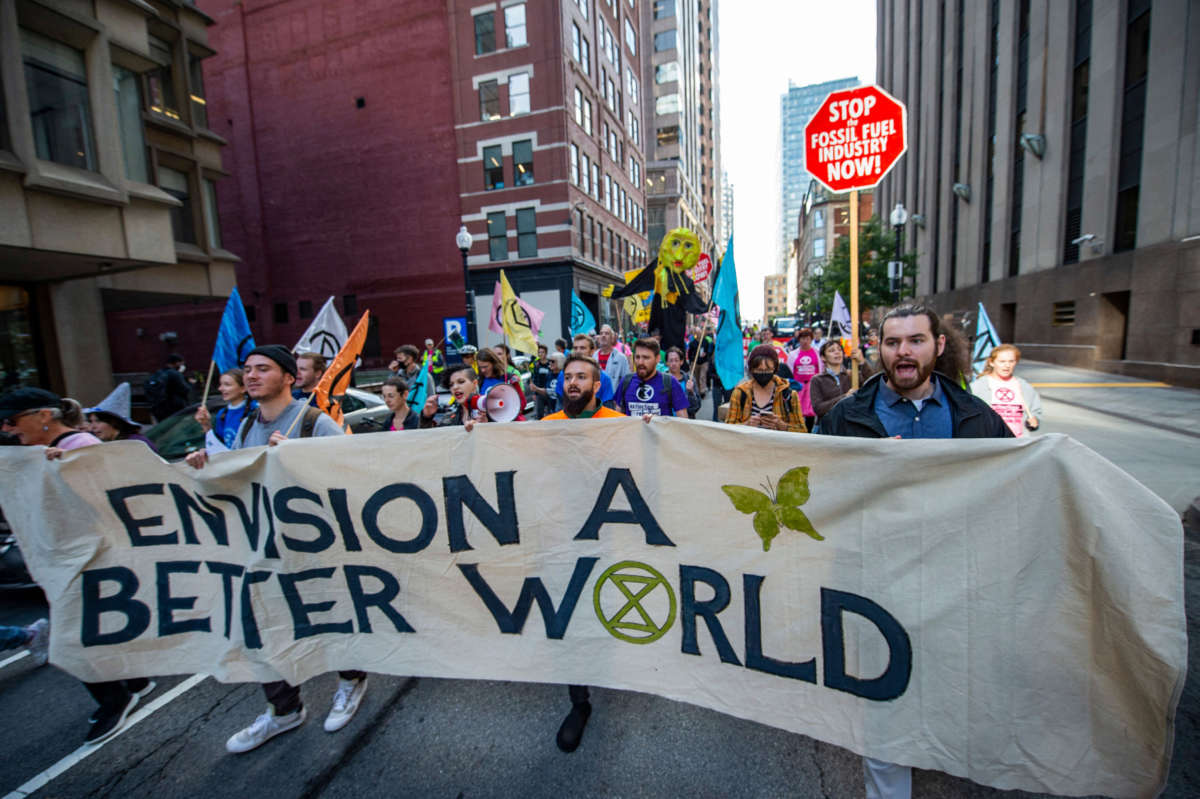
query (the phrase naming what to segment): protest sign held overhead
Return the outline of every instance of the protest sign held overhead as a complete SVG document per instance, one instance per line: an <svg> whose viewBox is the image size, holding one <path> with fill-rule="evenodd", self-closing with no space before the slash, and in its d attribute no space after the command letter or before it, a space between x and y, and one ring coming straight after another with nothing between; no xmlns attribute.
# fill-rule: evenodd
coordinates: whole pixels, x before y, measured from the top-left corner
<svg viewBox="0 0 1200 799"><path fill-rule="evenodd" d="M864 86L830 93L805 127L805 170L830 191L837 193L873 187L887 174L906 150L906 110L903 104L877 86Z"/></svg>

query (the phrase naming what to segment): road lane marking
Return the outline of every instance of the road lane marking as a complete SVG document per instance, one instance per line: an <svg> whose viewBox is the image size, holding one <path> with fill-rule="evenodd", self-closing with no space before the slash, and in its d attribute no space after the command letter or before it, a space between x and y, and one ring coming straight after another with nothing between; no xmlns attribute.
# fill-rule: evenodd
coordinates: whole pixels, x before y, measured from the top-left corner
<svg viewBox="0 0 1200 799"><path fill-rule="evenodd" d="M197 674L182 682L130 716L122 728L114 735L98 744L85 744L53 765L27 781L16 789L5 795L2 799L23 799L46 785L51 781L94 753L176 698L207 679L207 675Z"/></svg>
<svg viewBox="0 0 1200 799"><path fill-rule="evenodd" d="M1162 382L1134 382L1034 382L1030 385L1037 388L1142 388L1166 388L1170 385Z"/></svg>
<svg viewBox="0 0 1200 799"><path fill-rule="evenodd" d="M25 650L4 660L0 661L0 669L20 660L30 654L29 650Z"/></svg>

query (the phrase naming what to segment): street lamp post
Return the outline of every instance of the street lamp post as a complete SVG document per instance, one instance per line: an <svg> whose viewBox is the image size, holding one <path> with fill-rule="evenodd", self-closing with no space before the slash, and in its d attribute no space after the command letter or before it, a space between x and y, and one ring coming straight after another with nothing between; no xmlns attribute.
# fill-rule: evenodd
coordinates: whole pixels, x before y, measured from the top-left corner
<svg viewBox="0 0 1200 799"><path fill-rule="evenodd" d="M892 288L895 300L899 301L904 279L902 255L903 249L902 241L904 225L908 222L909 215L902 203L897 203L890 215L890 220L895 232L895 245L894 260L897 264L896 274L892 279Z"/></svg>
<svg viewBox="0 0 1200 799"><path fill-rule="evenodd" d="M822 284L823 267L820 263L812 268L813 275L817 278L817 290L816 294L817 304L816 313L819 318L821 314L821 310Z"/></svg>
<svg viewBox="0 0 1200 799"><path fill-rule="evenodd" d="M477 346L474 293L469 283L468 255L473 239L466 226L462 224L455 238L456 243L461 253L464 281L468 343Z"/></svg>

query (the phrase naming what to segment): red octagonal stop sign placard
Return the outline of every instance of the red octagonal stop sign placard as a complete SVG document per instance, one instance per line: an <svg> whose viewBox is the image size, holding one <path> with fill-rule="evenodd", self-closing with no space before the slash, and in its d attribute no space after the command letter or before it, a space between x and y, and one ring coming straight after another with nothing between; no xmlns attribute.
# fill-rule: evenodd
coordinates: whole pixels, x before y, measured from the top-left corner
<svg viewBox="0 0 1200 799"><path fill-rule="evenodd" d="M821 184L837 193L874 187L891 169L906 150L906 107L876 85L831 92L805 127L805 149L806 171Z"/></svg>

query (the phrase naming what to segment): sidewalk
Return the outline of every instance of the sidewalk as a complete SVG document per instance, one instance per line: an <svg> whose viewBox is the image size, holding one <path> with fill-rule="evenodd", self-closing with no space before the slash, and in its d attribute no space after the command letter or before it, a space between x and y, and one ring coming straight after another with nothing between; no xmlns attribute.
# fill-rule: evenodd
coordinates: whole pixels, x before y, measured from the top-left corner
<svg viewBox="0 0 1200 799"><path fill-rule="evenodd" d="M1136 378L1035 361L1021 360L1015 373L1032 384L1042 397L1179 433L1200 438L1200 391L1169 386Z"/></svg>

